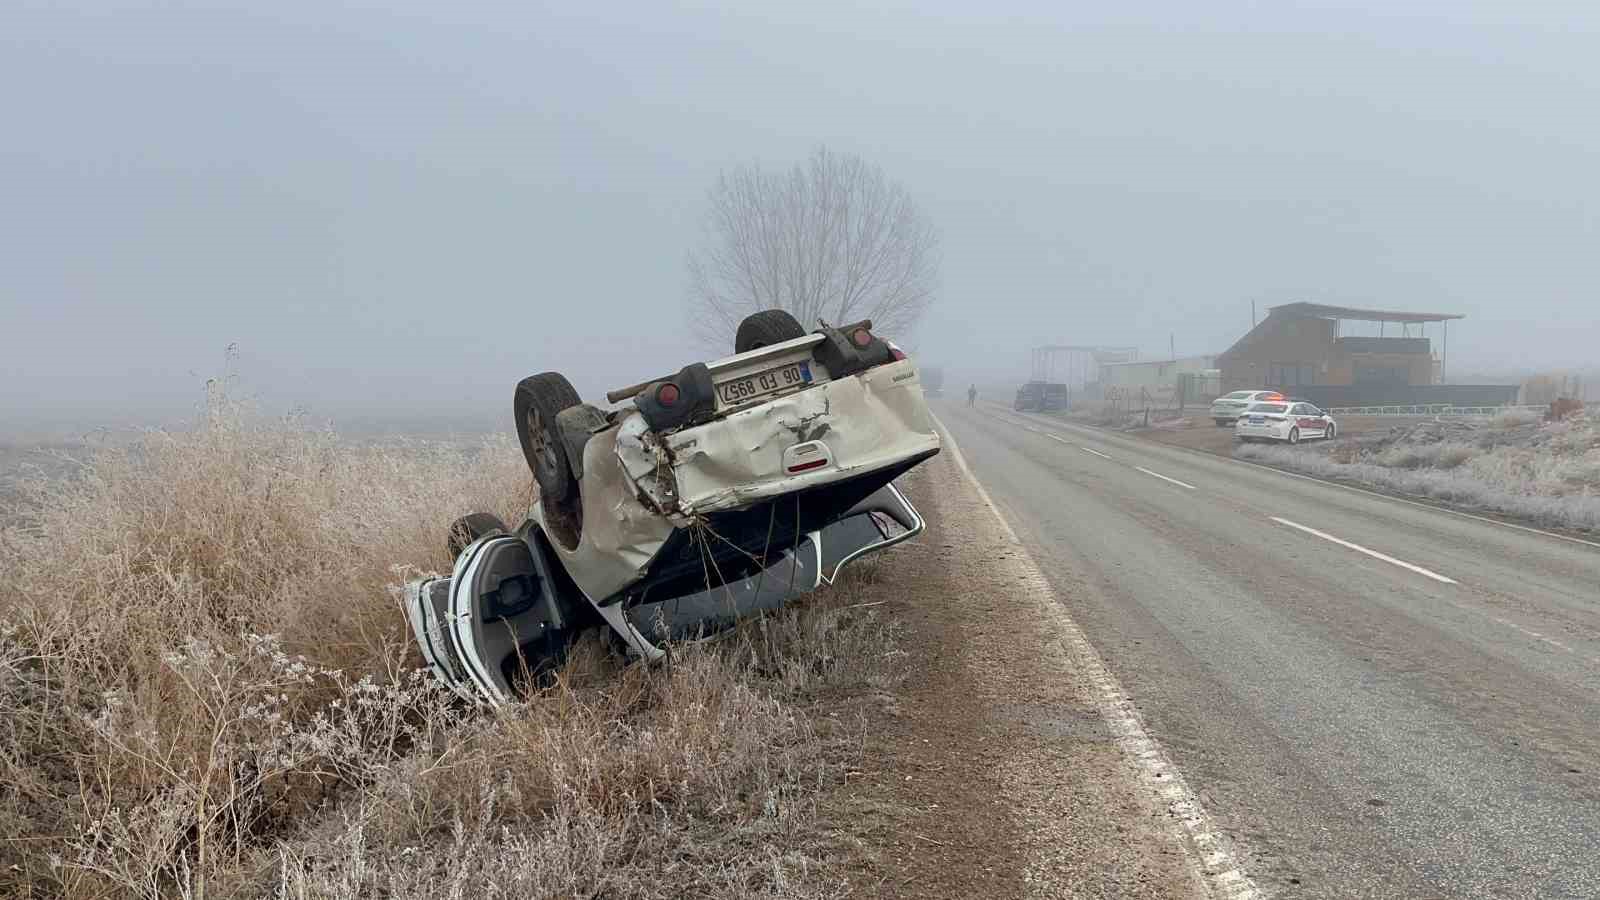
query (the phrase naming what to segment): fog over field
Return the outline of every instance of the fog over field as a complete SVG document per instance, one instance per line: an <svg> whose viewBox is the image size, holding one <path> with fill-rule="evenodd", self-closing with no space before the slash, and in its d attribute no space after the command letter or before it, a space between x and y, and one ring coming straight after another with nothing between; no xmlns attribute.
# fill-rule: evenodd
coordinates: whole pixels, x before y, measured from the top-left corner
<svg viewBox="0 0 1600 900"><path fill-rule="evenodd" d="M1155 354L1220 352L1248 328L1251 308L1299 300L1466 314L1449 335L1453 372L1591 365L1598 357L1600 159L1600 6L1569 3L1152 3L1133 5L894 3L869 11L834 1L795 6L434 4L24 2L0 9L0 211L5 251L0 270L0 421L123 421L189 410L233 343L240 382L273 408L300 406L324 415L502 421L516 379L547 368L566 372L588 397L712 354L693 343L684 320L687 254L697 243L709 185L729 165L795 165L817 146L865 157L911 191L941 235L937 300L909 344L960 379L1025 373L1027 347L1042 340L1138 345Z"/></svg>

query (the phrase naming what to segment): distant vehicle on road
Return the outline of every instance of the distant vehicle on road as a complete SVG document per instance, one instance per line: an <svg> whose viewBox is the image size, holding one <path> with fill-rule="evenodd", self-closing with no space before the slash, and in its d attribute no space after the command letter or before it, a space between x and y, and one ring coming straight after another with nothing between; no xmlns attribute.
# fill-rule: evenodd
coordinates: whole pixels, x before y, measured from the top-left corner
<svg viewBox="0 0 1600 900"><path fill-rule="evenodd" d="M1242 442L1259 440L1268 441L1283 441L1294 445L1306 438L1334 438L1337 434L1337 425L1334 419L1324 411L1307 402L1289 400L1280 402L1264 402L1251 404L1236 422L1235 438Z"/></svg>
<svg viewBox="0 0 1600 900"><path fill-rule="evenodd" d="M1039 381L1031 381L1018 388L1014 402L1014 410L1040 412L1062 410L1067 408L1068 394L1067 385L1060 383L1050 383Z"/></svg>
<svg viewBox="0 0 1600 900"><path fill-rule="evenodd" d="M1282 401L1286 399L1279 392L1267 390L1249 390L1232 392L1222 396L1212 403L1210 414L1218 428L1235 424L1242 412L1253 403Z"/></svg>

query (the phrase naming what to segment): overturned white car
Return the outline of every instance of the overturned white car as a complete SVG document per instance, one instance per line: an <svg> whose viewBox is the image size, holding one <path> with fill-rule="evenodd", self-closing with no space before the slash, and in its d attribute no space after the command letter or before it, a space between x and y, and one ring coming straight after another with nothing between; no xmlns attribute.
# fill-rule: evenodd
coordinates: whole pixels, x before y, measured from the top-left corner
<svg viewBox="0 0 1600 900"><path fill-rule="evenodd" d="M767 311L748 317L738 330L735 355L607 394L612 403L632 401L610 412L582 402L565 377L550 372L525 379L516 387L514 410L519 439L541 492L526 522L513 531L486 516L469 516L452 527L452 549L460 550L452 576L408 585L408 615L423 655L438 676L460 692L498 703L511 699L522 679L558 664L576 632L600 619L634 655L660 658L664 642L712 633L757 610L773 608L830 580L852 559L917 535L923 520L891 481L940 450L914 363L864 322L807 333L787 312Z"/></svg>

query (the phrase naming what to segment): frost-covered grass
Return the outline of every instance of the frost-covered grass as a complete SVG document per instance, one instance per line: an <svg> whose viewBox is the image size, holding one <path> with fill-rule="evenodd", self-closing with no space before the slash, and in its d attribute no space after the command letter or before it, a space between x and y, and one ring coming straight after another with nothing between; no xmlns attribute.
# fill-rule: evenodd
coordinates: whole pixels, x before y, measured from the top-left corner
<svg viewBox="0 0 1600 900"><path fill-rule="evenodd" d="M1600 530L1600 423L1593 416L1546 424L1523 417L1505 416L1478 427L1452 425L1447 433L1439 429L1408 432L1376 439L1351 438L1325 446L1278 447L1244 444L1235 455L1324 477L1343 479L1515 517L1548 526Z"/></svg>
<svg viewBox="0 0 1600 900"><path fill-rule="evenodd" d="M219 398L192 431L153 434L85 460L73 477L26 484L0 538L0 897L804 897L836 889L838 876L812 827L813 798L836 774L835 755L860 740L859 728L813 711L817 696L893 679L882 667L892 633L870 610L851 609L849 587L713 645L680 648L668 667L625 668L591 639L581 646L554 689L495 715L455 701L419 674L396 592L411 573L448 568L444 524L471 509L520 520L532 490L514 441L500 438L468 451L426 444L363 448L293 423L263 421Z"/></svg>

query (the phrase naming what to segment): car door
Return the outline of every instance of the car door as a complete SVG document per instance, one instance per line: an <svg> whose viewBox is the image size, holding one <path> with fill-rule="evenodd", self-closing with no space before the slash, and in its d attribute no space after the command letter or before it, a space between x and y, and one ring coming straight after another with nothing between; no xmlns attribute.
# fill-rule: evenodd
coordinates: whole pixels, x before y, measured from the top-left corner
<svg viewBox="0 0 1600 900"><path fill-rule="evenodd" d="M1302 438L1317 436L1322 434L1323 426L1320 419L1316 416L1316 409L1309 404L1303 403L1296 403L1292 408L1289 414L1300 431Z"/></svg>
<svg viewBox="0 0 1600 900"><path fill-rule="evenodd" d="M1326 411L1314 406L1310 406L1310 412L1316 423L1315 430L1318 435L1325 438L1328 436L1329 427L1332 420Z"/></svg>
<svg viewBox="0 0 1600 900"><path fill-rule="evenodd" d="M822 563L822 582L831 584L849 563L866 555L889 548L921 534L926 524L908 498L891 482L870 495L848 511L845 516L822 531L820 536Z"/></svg>
<svg viewBox="0 0 1600 900"><path fill-rule="evenodd" d="M470 544L457 559L448 590L448 626L454 641L446 645L458 652L460 671L475 693L496 707L511 702L530 682L559 666L577 629L575 587L559 570L535 525L526 524L515 534L494 533Z"/></svg>

